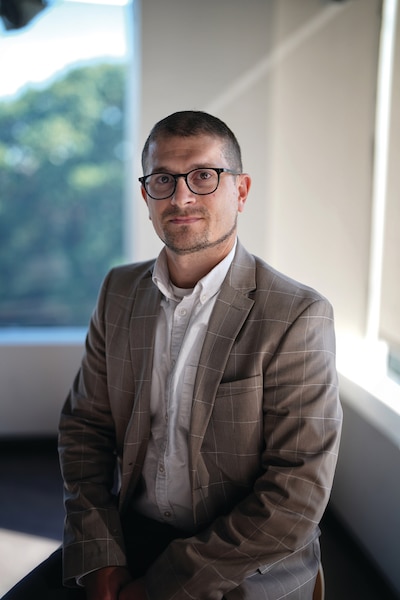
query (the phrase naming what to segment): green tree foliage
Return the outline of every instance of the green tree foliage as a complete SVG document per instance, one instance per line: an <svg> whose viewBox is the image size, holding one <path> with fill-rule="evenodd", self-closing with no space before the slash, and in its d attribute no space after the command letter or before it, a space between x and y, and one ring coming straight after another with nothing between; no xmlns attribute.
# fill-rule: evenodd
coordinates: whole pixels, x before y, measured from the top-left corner
<svg viewBox="0 0 400 600"><path fill-rule="evenodd" d="M122 207L124 168L123 137L124 66L118 64L98 64L73 70L44 89L30 89L14 100L0 102L0 326L86 326L102 279L108 269L122 259Z"/></svg>

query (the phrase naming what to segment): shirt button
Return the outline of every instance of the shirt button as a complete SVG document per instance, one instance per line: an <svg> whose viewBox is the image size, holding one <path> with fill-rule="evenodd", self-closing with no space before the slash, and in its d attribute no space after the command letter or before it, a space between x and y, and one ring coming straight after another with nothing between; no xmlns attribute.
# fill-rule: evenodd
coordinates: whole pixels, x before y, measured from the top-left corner
<svg viewBox="0 0 400 600"><path fill-rule="evenodd" d="M187 314L187 310L183 308L179 309L179 315L182 317L186 315Z"/></svg>
<svg viewBox="0 0 400 600"><path fill-rule="evenodd" d="M167 511L164 512L164 517L169 518L171 517L171 512Z"/></svg>
<svg viewBox="0 0 400 600"><path fill-rule="evenodd" d="M165 470L163 465L159 465L159 471L160 473L164 473L164 469Z"/></svg>
<svg viewBox="0 0 400 600"><path fill-rule="evenodd" d="M202 303L206 302L207 298L206 294L203 294L201 297L201 302L204 302Z"/></svg>

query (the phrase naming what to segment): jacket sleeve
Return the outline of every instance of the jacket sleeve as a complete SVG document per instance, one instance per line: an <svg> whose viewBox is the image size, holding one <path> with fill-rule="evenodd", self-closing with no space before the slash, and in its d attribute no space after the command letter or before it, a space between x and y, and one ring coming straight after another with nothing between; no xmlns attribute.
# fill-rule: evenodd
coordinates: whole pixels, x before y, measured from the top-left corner
<svg viewBox="0 0 400 600"><path fill-rule="evenodd" d="M107 292L107 279L101 291L98 303L91 320L81 367L71 389L62 411L59 426L59 450L61 469L64 481L64 497L66 512L63 549L64 581L67 585L74 585L76 580L91 571L109 565L126 565L124 547L116 496L113 490L116 467L116 449L114 425L109 402L105 346L104 305Z"/></svg>
<svg viewBox="0 0 400 600"><path fill-rule="evenodd" d="M255 481L252 490L225 515L217 518L205 530L187 539L175 540L157 560L147 573L146 582L149 598L155 600L220 599L258 570L265 573L276 563L305 546L318 536L318 525L329 499L337 458L342 416L338 395L335 361L335 342L332 309L327 300L320 298L308 304L287 328L273 355L263 363L263 411L264 445L262 456L261 473Z"/></svg>

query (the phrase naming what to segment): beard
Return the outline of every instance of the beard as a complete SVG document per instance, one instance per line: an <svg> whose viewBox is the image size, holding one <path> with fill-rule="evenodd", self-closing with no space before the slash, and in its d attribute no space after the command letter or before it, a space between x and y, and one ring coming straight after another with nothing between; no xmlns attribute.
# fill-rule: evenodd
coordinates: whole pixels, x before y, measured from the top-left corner
<svg viewBox="0 0 400 600"><path fill-rule="evenodd" d="M237 215L236 213L232 226L224 233L214 240L210 240L208 228L203 231L198 232L194 231L192 225L182 225L178 231L171 231L167 229L163 229L163 236L162 240L167 247L176 254L181 255L191 254L216 247L228 240L234 233L237 227ZM177 216L201 216L207 222L207 218L208 214L206 210L198 210L194 213L187 212L183 213L178 210L169 209L163 216L164 218Z"/></svg>

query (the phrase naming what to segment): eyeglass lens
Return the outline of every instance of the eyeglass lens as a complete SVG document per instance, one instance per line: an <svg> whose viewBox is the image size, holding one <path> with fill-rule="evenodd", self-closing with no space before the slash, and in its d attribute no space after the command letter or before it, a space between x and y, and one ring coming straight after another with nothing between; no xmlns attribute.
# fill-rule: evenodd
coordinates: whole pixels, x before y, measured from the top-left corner
<svg viewBox="0 0 400 600"><path fill-rule="evenodd" d="M190 191L199 195L206 195L212 193L217 189L219 181L219 173L212 169L195 169L186 174L185 179ZM162 199L167 198L173 195L175 191L177 177L167 173L155 173L147 177L145 181L146 192L155 199Z"/></svg>

